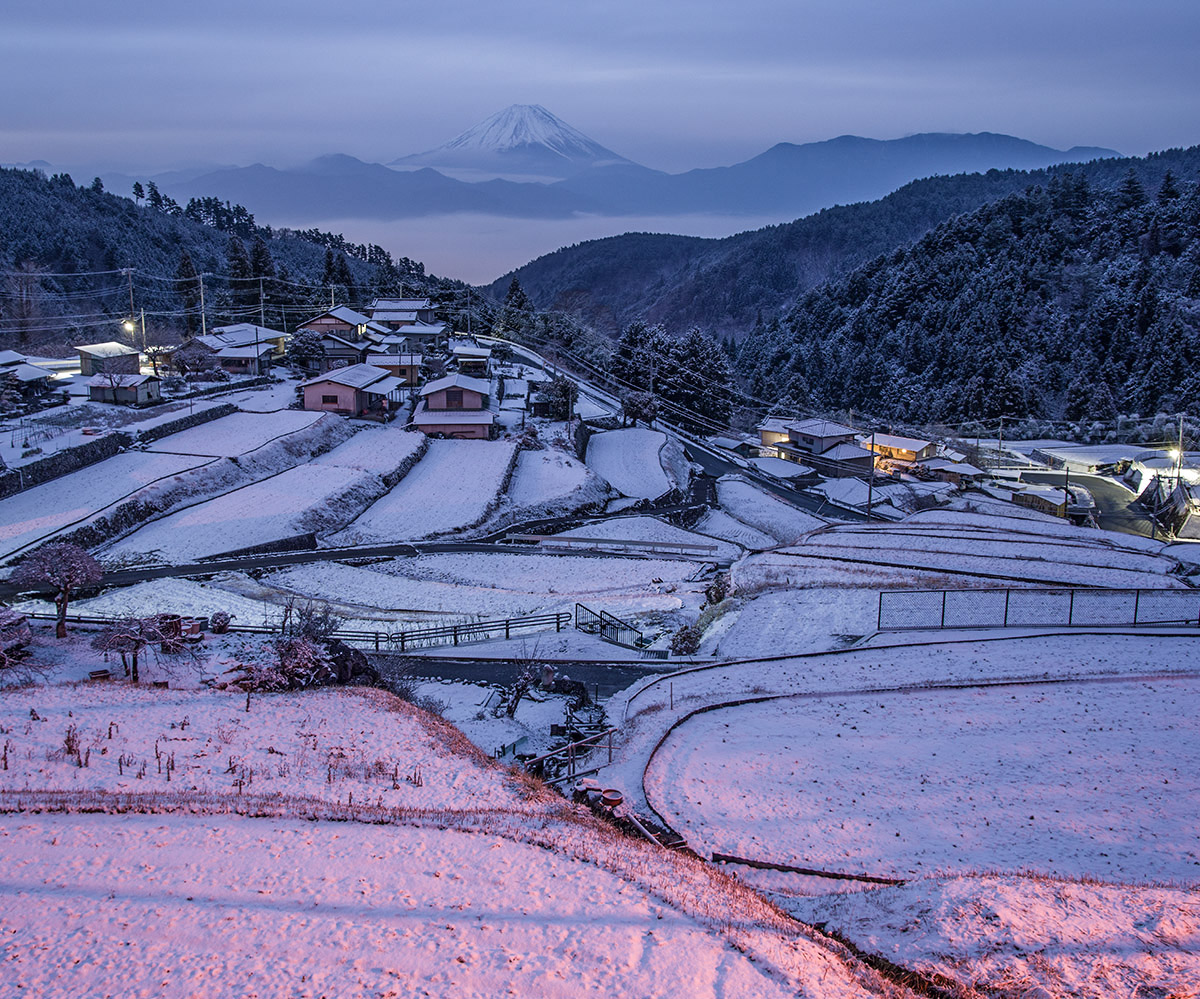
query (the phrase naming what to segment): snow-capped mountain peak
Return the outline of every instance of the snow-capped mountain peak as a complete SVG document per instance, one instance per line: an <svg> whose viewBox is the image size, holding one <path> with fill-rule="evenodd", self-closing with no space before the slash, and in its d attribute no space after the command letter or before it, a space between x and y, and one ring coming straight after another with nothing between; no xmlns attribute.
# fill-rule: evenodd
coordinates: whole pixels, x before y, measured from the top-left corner
<svg viewBox="0 0 1200 999"><path fill-rule="evenodd" d="M540 105L510 105L436 149L400 158L388 165L399 168L431 167L449 175L466 174L477 180L485 176L510 176L516 179L557 179L571 176L595 166L631 163L626 159L599 144Z"/></svg>

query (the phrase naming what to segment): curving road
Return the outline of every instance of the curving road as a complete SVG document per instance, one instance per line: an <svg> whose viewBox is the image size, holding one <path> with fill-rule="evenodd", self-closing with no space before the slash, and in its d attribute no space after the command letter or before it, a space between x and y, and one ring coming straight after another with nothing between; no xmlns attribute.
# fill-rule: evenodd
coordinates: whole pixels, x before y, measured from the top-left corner
<svg viewBox="0 0 1200 999"><path fill-rule="evenodd" d="M1100 514L1099 519L1100 527L1107 530L1147 537L1158 537L1157 526L1144 510L1135 505L1135 496L1132 491L1108 477L1072 472L1069 477L1071 483L1082 486L1091 492ZM1044 483L1061 486L1065 484L1066 475L1063 471L1023 472L1020 480L1032 483Z"/></svg>

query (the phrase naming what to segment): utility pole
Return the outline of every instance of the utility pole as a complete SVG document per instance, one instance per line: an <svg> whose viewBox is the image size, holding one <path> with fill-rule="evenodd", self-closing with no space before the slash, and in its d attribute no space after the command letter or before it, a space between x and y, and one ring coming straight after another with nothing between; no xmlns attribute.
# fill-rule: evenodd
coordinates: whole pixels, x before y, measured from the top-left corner
<svg viewBox="0 0 1200 999"><path fill-rule="evenodd" d="M143 345L143 352L145 352L147 348L147 343L145 325L144 307L140 311L141 336Z"/></svg>
<svg viewBox="0 0 1200 999"><path fill-rule="evenodd" d="M869 475L868 486L867 519L870 520L872 507L873 495L873 482L875 471L875 430L871 434L870 445L872 465Z"/></svg>
<svg viewBox="0 0 1200 999"><path fill-rule="evenodd" d="M1004 418L1002 415L999 419L999 432L997 452L997 456L998 462L1002 462L1003 440L1003 429Z"/></svg>
<svg viewBox="0 0 1200 999"><path fill-rule="evenodd" d="M206 335L206 319L205 310L204 287L203 277L206 275L202 272L198 275L200 294L201 321L202 327L202 335Z"/></svg>
<svg viewBox="0 0 1200 999"><path fill-rule="evenodd" d="M130 301L130 318L132 318L136 312L132 280L133 268L126 268L125 272L128 280L128 285Z"/></svg>
<svg viewBox="0 0 1200 999"><path fill-rule="evenodd" d="M1183 454L1183 433L1184 415L1181 413L1179 417L1179 430L1177 458L1176 485L1176 490L1178 490L1181 480L1181 473Z"/></svg>
<svg viewBox="0 0 1200 999"><path fill-rule="evenodd" d="M257 376L263 373L261 369L261 359L259 337L259 326L255 325L255 372ZM259 276L260 294L260 318L261 326L265 329L265 308L263 286L263 277Z"/></svg>
<svg viewBox="0 0 1200 999"><path fill-rule="evenodd" d="M1070 503L1069 482L1069 466L1064 466L1065 479L1064 480L1064 519L1069 519L1069 507Z"/></svg>

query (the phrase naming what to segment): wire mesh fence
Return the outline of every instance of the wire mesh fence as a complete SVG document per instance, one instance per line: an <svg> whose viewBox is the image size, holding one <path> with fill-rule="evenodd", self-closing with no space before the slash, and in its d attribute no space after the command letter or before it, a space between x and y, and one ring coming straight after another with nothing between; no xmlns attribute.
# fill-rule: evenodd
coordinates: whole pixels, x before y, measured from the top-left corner
<svg viewBox="0 0 1200 999"><path fill-rule="evenodd" d="M882 591L879 596L878 625L879 631L954 628L1034 626L1150 626L1164 624L1188 624L1200 627L1200 590L1156 589L1003 588L995 589Z"/></svg>

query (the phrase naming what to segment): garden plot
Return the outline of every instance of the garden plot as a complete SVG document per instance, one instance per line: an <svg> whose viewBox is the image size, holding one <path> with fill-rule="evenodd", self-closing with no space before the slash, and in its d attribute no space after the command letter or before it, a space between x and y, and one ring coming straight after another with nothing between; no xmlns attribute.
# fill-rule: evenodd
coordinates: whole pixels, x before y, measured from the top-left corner
<svg viewBox="0 0 1200 999"><path fill-rule="evenodd" d="M669 737L648 768L647 789L657 808L704 854L714 851L797 866L902 878L935 871L1032 870L1063 876L1137 882L1171 880L1200 884L1200 850L1195 839L1193 802L1200 796L1200 726L1196 714L1200 686L1195 679L1160 679L859 695L786 700L714 711L694 717Z"/></svg>
<svg viewBox="0 0 1200 999"><path fill-rule="evenodd" d="M365 544L415 539L461 530L477 524L488 515L515 459L515 443L465 440L434 440L413 470L395 487L372 505L345 530L329 540L336 545Z"/></svg>
<svg viewBox="0 0 1200 999"><path fill-rule="evenodd" d="M653 499L663 495L675 485L664 469L660 455L667 442L666 434L642 428L631 428L592 435L588 443L587 464L599 475L625 496Z"/></svg>
<svg viewBox="0 0 1200 999"><path fill-rule="evenodd" d="M174 434L147 445L149 450L168 453L220 457L237 457L255 450L272 441L310 427L326 414L296 410L282 410L270 413L236 413Z"/></svg>
<svg viewBox="0 0 1200 999"><path fill-rule="evenodd" d="M611 519L562 532L554 537L572 537L610 539L614 541L652 542L687 545L714 546L715 550L695 557L727 561L739 558L743 550L738 546L717 538L680 528L653 517L633 516ZM553 545L553 540L542 544Z"/></svg>
<svg viewBox="0 0 1200 999"><path fill-rule="evenodd" d="M1131 887L1012 876L1000 877L923 878L904 885L815 897L797 897L767 890L778 903L804 921L824 923L869 952L926 974L974 983L981 992L1102 999L1118 996L1189 994L1177 988L1184 982L1200 982L1200 901L1193 890L1162 887Z"/></svg>
<svg viewBox="0 0 1200 999"><path fill-rule="evenodd" d="M108 507L135 494L155 482L209 463L212 459L179 455L127 452L0 500L0 558L7 558L42 539L88 519Z"/></svg>
<svg viewBox="0 0 1200 999"><path fill-rule="evenodd" d="M724 511L741 522L785 544L793 543L812 530L827 526L828 521L804 511L758 489L741 477L727 476L718 480L717 486L719 503Z"/></svg>
<svg viewBox="0 0 1200 999"><path fill-rule="evenodd" d="M72 685L30 687L6 691L0 710L0 724L12 731L9 770L0 772L0 789L87 790L136 793L185 789L203 795L224 796L285 794L336 802L352 793L361 801L410 808L511 807L520 800L506 773L489 767L486 758L448 724L431 733L432 720L417 717L415 709L384 691L362 688L256 695L246 713L244 693L206 689L149 690L119 682L88 687L83 697ZM73 727L81 752L91 751L86 767L64 749L67 732ZM160 769L158 756L174 756L172 780ZM424 774L421 785L392 779L419 770ZM231 665L240 659L234 647L224 657ZM205 669L217 673L222 664L209 662ZM448 766L447 753L458 765Z"/></svg>
<svg viewBox="0 0 1200 999"><path fill-rule="evenodd" d="M340 528L386 490L380 477L352 467L309 462L151 522L108 548L104 555L125 564L151 556L169 564L181 564L201 557L239 550L298 535Z"/></svg>

